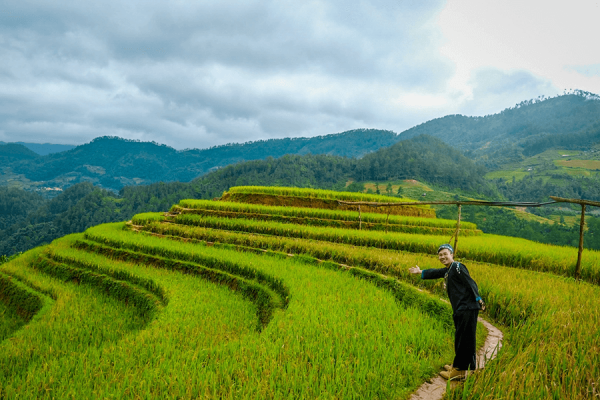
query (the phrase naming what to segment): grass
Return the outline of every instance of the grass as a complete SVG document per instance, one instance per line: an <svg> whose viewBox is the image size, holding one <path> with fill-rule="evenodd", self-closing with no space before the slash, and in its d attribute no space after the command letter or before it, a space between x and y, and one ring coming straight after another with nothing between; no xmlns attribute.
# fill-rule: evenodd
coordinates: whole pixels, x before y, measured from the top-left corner
<svg viewBox="0 0 600 400"><path fill-rule="evenodd" d="M449 397L454 399L466 397L531 399L560 398L584 399L592 396L592 384L598 385L598 354L595 350L600 344L600 337L597 333L600 314L597 310L596 303L600 290L597 286L585 283L576 283L573 279L531 271L465 261L472 275L479 284L480 290L488 305L487 315L505 326L506 337L503 350L498 360L491 363L471 380L449 393ZM437 293L442 293L441 282L422 282L407 276L405 269L417 263L423 268L431 268L440 265L433 256L429 256L370 249L363 252L363 258L373 257L372 264L376 264L388 254L388 266L390 274L423 286ZM560 251L552 254L554 261L565 263L572 256ZM296 239L296 249L309 249L313 242L306 239ZM343 257L338 253L351 252L352 247L339 245L335 257ZM290 239L278 238L273 240L289 243ZM181 227L182 231L198 229L190 227ZM328 244L333 255L335 244ZM257 241L261 241L260 236L255 236ZM553 246L542 246L547 250Z"/></svg>
<svg viewBox="0 0 600 400"><path fill-rule="evenodd" d="M465 261L477 282L489 308L488 316L505 325L506 337L505 346L499 359L466 383L449 394L449 398L475 397L484 398L517 398L521 399L540 398L587 398L593 393L590 383L598 384L598 353L594 350L600 343L600 338L596 333L600 315L595 305L596 300L600 294L600 290L597 286L584 283L577 283L571 279L537 272ZM437 261L432 257L402 253L394 257L395 261L390 263L398 270L395 275L401 277L406 276L400 271L415 263L424 268L438 266ZM569 256L560 252L554 254L555 260L562 260L563 264ZM441 292L440 283L425 285L435 292ZM374 254L374 250L364 251L365 258ZM347 246L339 246L338 251L342 252ZM309 240L298 239L308 246ZM384 249L380 253L391 253ZM193 228L183 227L184 231Z"/></svg>
<svg viewBox="0 0 600 400"><path fill-rule="evenodd" d="M560 173L575 176L584 176L589 177L596 176L600 167L600 161L597 152L593 153L567 150L548 150L544 152L527 158L520 162L504 166L502 170L492 171L484 175L488 179L502 179L508 182L512 181L513 177L518 181L531 173L535 174L536 178L540 178L545 182L551 182L559 186L562 184L561 180L553 179L551 175Z"/></svg>
<svg viewBox="0 0 600 400"><path fill-rule="evenodd" d="M438 234L452 236L456 228L456 221L450 220L392 215L386 215L371 213L359 213L354 211L332 210L322 210L309 208L249 205L237 203L220 202L197 200L182 200L180 204L172 207L169 213L175 215L188 215L201 219L205 217L226 218L233 218L247 220L318 226L334 227L348 229ZM483 233L476 229L476 224L467 222L461 225L463 235L478 235ZM155 221L157 217L150 214L144 214L142 218L153 218ZM137 222L141 217L136 217Z"/></svg>
<svg viewBox="0 0 600 400"><path fill-rule="evenodd" d="M290 217L323 219L326 220L355 221L359 221L359 212L347 210L331 210L294 207L268 206L230 202L218 202L207 200L203 200L183 199L178 205L171 207L171 212L193 212L193 210L205 210L226 211L254 215L258 214L267 215L289 216ZM388 216L377 213L373 213L367 212L373 208L366 207L360 214L360 218L363 222L378 223L400 224L404 225L445 227L454 228L456 225L456 221L436 218L423 218L417 217L392 215ZM476 229L476 225L465 221L464 225L465 229Z"/></svg>
<svg viewBox="0 0 600 400"><path fill-rule="evenodd" d="M519 181L529 174L529 171L520 169L514 170L499 170L488 172L485 176L486 179L493 180L498 179L502 179L507 182L511 182L514 176L515 181Z"/></svg>
<svg viewBox="0 0 600 400"><path fill-rule="evenodd" d="M5 303L0 302L0 341L1 341L7 338L14 332L21 328L25 323L23 319L19 317L13 309L4 304Z"/></svg>
<svg viewBox="0 0 600 400"><path fill-rule="evenodd" d="M180 215L172 220L174 223L215 229L240 231L248 233L335 242L342 244L422 253L435 254L440 243L440 237L435 235L357 231L335 228L311 227L291 224L271 223L208 217L204 218L192 215ZM577 259L577 249L573 247L546 245L519 238L513 238L489 234L485 234L477 236L461 237L457 254L461 258L540 271L545 271L564 276L574 276L575 263ZM589 282L600 283L600 252L592 250L583 250L581 278ZM134 223L139 224L143 222L134 217Z"/></svg>
<svg viewBox="0 0 600 400"><path fill-rule="evenodd" d="M142 280L151 280L164 289L169 304L152 320L146 323L135 317L139 311L99 292L91 286L62 282L29 268L20 272L42 284L51 282L61 307L53 307L53 318L45 320L50 337L28 329L19 331L23 341L43 350L25 371L6 368L2 393L9 397L38 398L53 393L58 397L194 397L203 396L229 398L329 397L333 396L371 398L406 397L423 379L433 374L451 357L451 333L433 318L424 316L418 308L403 308L389 290L383 290L368 282L373 277L324 268L318 268L313 260L260 256L227 249L161 240L121 230L118 224L96 227L95 234L102 232L109 238L140 240L148 246L161 247L172 254L204 255L247 266L280 279L290 288L290 302L285 311L277 312L273 319L260 333L252 328L256 320L250 303L221 287L179 272L106 258L98 254L74 250L72 245L83 236L75 235L59 240L50 246L53 256L67 258L78 265L94 265L99 270L133 274ZM83 347L85 353L71 351L73 344L91 333L94 349ZM69 327L72 339L61 344L62 335L52 325L53 321ZM242 325L240 335L229 333L229 324ZM67 303L78 318L68 325ZM115 337L121 331L121 339L100 341L95 335ZM233 304L219 309L219 299ZM50 339L55 347L50 353L46 342ZM214 294L206 293L206 287L213 287ZM30 263L36 258L26 255ZM9 263L2 268L15 268ZM96 307L107 309L101 313ZM48 362L58 354L56 361Z"/></svg>
<svg viewBox="0 0 600 400"><path fill-rule="evenodd" d="M580 168L590 170L600 170L600 160L561 160L556 163L562 166L570 168Z"/></svg>
<svg viewBox="0 0 600 400"><path fill-rule="evenodd" d="M230 188L227 194L231 195L238 194L257 194L276 195L292 197L306 197L330 200L359 201L388 202L411 202L412 200L403 198L381 195L361 193L351 192L342 192L318 189L300 188L272 187L250 186L239 186Z"/></svg>
<svg viewBox="0 0 600 400"><path fill-rule="evenodd" d="M542 217L528 212L523 209L517 208L505 208L515 213L516 216L527 221L533 221L541 223L549 224L553 224L555 222L553 219L549 218Z"/></svg>
<svg viewBox="0 0 600 400"><path fill-rule="evenodd" d="M356 210L359 206L349 205L340 205L337 200L352 202L362 201L367 202L390 202L395 203L412 202L413 200L404 198L353 192L338 192L318 189L261 187L257 186L240 186L230 188L228 192L224 193L220 200L232 202L283 206L304 207L310 208ZM428 205L411 205L386 208L372 208L369 212L388 214L435 218L435 211Z"/></svg>
<svg viewBox="0 0 600 400"><path fill-rule="evenodd" d="M111 223L89 229L85 235L71 235L0 266L0 274L11 277L25 293L41 300L29 322L0 343L0 398L163 398L407 398L414 389L452 360L451 309L437 298L445 297L442 281L423 281L406 270L417 263L423 269L441 266L434 255L441 237L431 235L389 234L287 224L262 223L262 227L246 220L221 221L211 228L178 224L183 218L164 223L164 215L146 214L134 217L139 227ZM596 396L600 369L600 321L597 252L584 251L583 276L588 282L576 282L570 277L577 250L540 244L520 239L486 235L459 238L459 255L468 268L488 306L487 318L502 326L506 338L500 356L461 385L450 389L447 398L584 399ZM274 309L271 319L258 331L258 302L220 281L211 282L193 271L205 268L229 275L228 282L257 285L288 300L286 305ZM160 303L149 319L141 306L122 293L111 292L104 283L122 282L156 297ZM44 259L60 264L44 270ZM412 285L433 293L419 292Z"/></svg>

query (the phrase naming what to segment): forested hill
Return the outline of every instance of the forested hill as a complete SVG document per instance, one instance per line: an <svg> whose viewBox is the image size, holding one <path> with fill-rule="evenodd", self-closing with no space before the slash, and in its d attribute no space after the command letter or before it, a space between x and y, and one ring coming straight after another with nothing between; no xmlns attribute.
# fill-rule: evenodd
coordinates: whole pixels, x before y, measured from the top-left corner
<svg viewBox="0 0 600 400"><path fill-rule="evenodd" d="M218 197L232 186L243 185L274 185L346 190L361 190L360 185L346 188L348 180L408 179L437 183L444 186L490 194L493 190L483 178L483 169L436 138L421 136L395 145L359 159L327 155L287 155L278 159L270 158L231 165L213 172L187 183L176 182L123 187L118 196L86 182L72 186L51 200L44 200L40 196L20 190L0 188L0 219L2 223L0 235L0 255L7 255L26 250L73 232L80 232L91 226L106 222L127 220L137 213L149 211L164 211L183 198L209 198Z"/></svg>
<svg viewBox="0 0 600 400"><path fill-rule="evenodd" d="M70 150L76 147L75 145L54 144L48 143L36 143L20 142L16 142L17 144L21 144L31 150L37 154L42 156L46 155Z"/></svg>
<svg viewBox="0 0 600 400"><path fill-rule="evenodd" d="M31 160L37 158L38 154L35 153L21 144L10 143L8 144L0 145L0 162L3 167L11 163L24 160Z"/></svg>
<svg viewBox="0 0 600 400"><path fill-rule="evenodd" d="M342 157L310 155L304 156L290 155L280 158L249 162L228 166L193 182L205 185L212 182L222 185L223 190L231 186L248 185L264 185L314 187L343 190L347 181L415 179L443 186L486 195L493 195L493 188L483 177L486 168L477 165L457 151L436 138L424 135L395 144L388 148L383 148L360 159L351 159Z"/></svg>
<svg viewBox="0 0 600 400"><path fill-rule="evenodd" d="M497 114L480 117L469 117L461 115L451 115L429 121L414 127L399 134L402 140L425 134L439 138L448 144L464 151L472 158L483 160L489 167L519 159L524 150L529 156L550 148L547 146L585 146L600 141L600 96L586 92L576 91L572 93L552 98L543 98L522 102Z"/></svg>
<svg viewBox="0 0 600 400"><path fill-rule="evenodd" d="M152 142L141 142L112 137L102 137L68 151L40 156L23 146L15 144L0 145L0 160L4 169L0 173L9 174L11 179L25 179L34 185L56 187L64 189L79 182L89 182L109 189L118 190L124 186L176 181L188 182L211 171L233 164L253 160L262 160L268 157L278 158L284 155L324 154L358 158L422 134L436 137L491 169L516 161L554 147L570 149L584 149L600 141L600 97L591 93L577 91L557 97L525 101L498 114L479 117L452 115L432 120L398 134L390 131L364 129L310 138L287 138L226 145L201 150L197 149L178 151L170 147ZM370 167L381 171L381 177L390 172L393 165L381 169L381 165L388 162L379 160ZM389 153L380 153L377 157L385 156ZM402 166L412 168L412 164Z"/></svg>
<svg viewBox="0 0 600 400"><path fill-rule="evenodd" d="M31 181L43 182L47 186L67 187L75 183L86 181L116 190L128 185L147 184L160 181L168 182L175 181L187 182L212 170L235 163L250 160L263 159L269 156L277 158L287 154L326 154L350 157L358 157L398 142L398 137L394 132L370 129L361 129L330 135L308 138L286 138L220 146L202 150L197 149L178 151L170 147L152 142L142 142L127 140L115 137L102 137L68 151L52 154L42 157L16 158L7 163L14 174L21 174ZM0 149L8 149L7 145L3 145Z"/></svg>

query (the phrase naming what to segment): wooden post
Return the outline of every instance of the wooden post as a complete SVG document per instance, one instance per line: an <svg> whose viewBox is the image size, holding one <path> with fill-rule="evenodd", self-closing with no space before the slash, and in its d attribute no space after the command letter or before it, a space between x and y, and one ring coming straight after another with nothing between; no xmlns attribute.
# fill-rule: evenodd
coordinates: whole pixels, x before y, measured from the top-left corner
<svg viewBox="0 0 600 400"><path fill-rule="evenodd" d="M391 211L389 205L387 208L388 213L387 211L386 226L386 233L388 233L388 223L390 212Z"/></svg>
<svg viewBox="0 0 600 400"><path fill-rule="evenodd" d="M576 266L575 277L576 280L580 280L581 272L581 263L583 247L584 239L585 214L586 207L585 203L580 206L582 207L580 225L580 233L579 242L578 257Z"/></svg>
<svg viewBox="0 0 600 400"><path fill-rule="evenodd" d="M359 212L359 230L363 229L362 228L362 223L361 212L361 208L359 204L358 208Z"/></svg>
<svg viewBox="0 0 600 400"><path fill-rule="evenodd" d="M461 204L458 204L458 214L456 230L455 234L454 247L454 257L456 257L457 251L457 245L459 233L461 218Z"/></svg>

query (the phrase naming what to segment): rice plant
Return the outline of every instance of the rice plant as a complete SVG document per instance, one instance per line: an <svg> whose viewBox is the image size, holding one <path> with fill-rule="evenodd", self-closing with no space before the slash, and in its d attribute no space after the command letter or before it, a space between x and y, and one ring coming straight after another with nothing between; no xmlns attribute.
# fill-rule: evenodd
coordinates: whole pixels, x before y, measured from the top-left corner
<svg viewBox="0 0 600 400"><path fill-rule="evenodd" d="M332 222L355 218L357 213L186 201L179 206L216 211L320 219L324 226L181 214L177 216L149 213L134 217L133 224L107 224L91 228L84 234L68 236L0 266L0 340L0 398L404 398L452 359L452 319L450 307L439 298L445 298L442 282L424 281L405 272L417 263L422 269L440 267L435 255L441 236L334 228ZM504 328L505 342L498 358L448 393L447 398L516 399L585 399L598 397L600 330L598 252L583 251L582 283L570 278L577 250L492 235L460 237L459 256L473 275L488 306L487 317ZM265 196L306 196L312 190L280 189L261 189ZM360 214L376 222L388 216Z"/></svg>

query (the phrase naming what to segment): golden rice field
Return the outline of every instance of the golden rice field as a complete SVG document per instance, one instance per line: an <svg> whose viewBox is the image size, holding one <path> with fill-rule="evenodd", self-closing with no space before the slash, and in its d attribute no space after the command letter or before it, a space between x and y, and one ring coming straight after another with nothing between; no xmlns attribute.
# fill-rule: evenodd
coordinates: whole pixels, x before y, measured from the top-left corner
<svg viewBox="0 0 600 400"><path fill-rule="evenodd" d="M600 170L600 160L560 160L556 162L559 165L572 168L582 168L592 170Z"/></svg>
<svg viewBox="0 0 600 400"><path fill-rule="evenodd" d="M442 282L423 281L407 273L407 267L437 268L436 248L449 238L430 229L451 227L450 222L413 216L389 216L388 224L411 225L412 233L341 225L357 220L353 211L311 210L280 206L248 205L185 200L168 213L139 214L129 223L105 224L59 239L0 266L0 398L47 399L95 398L344 399L406 399L424 382L438 373L453 357L452 311L444 300ZM449 399L586 399L599 397L600 331L598 252L584 251L583 282L571 278L577 254L570 249L480 233L459 238L459 257L468 267L489 307L484 316L505 332L505 342L497 358L446 394ZM379 224L388 216L361 212L361 222ZM286 189L273 188L267 195L286 197ZM243 188L247 194L259 195L268 189ZM221 213L195 213L199 209ZM313 224L302 220L319 219Z"/></svg>

